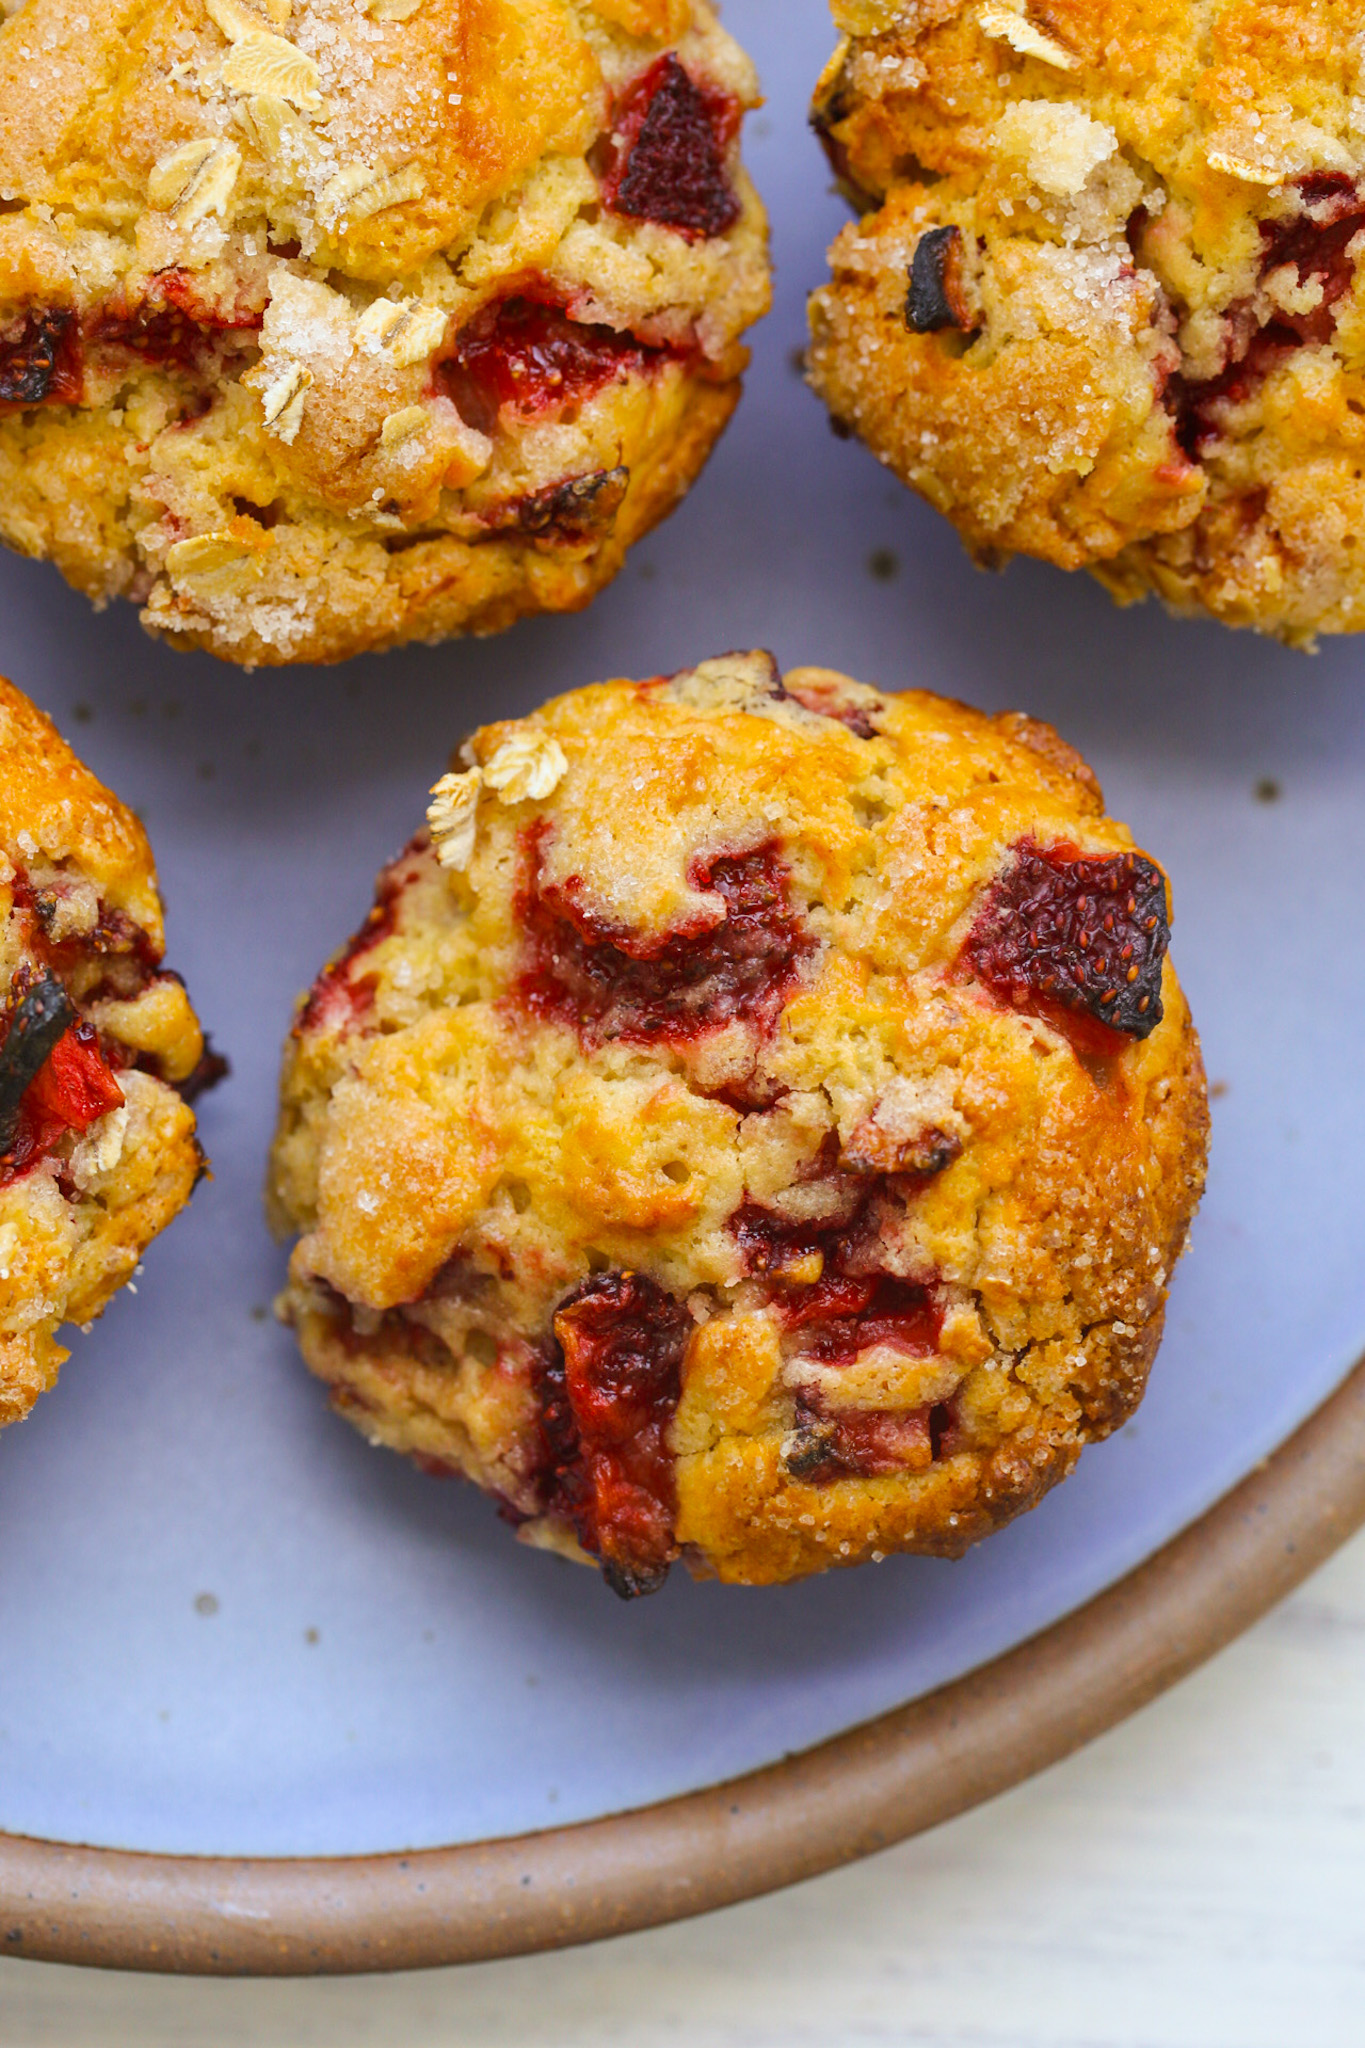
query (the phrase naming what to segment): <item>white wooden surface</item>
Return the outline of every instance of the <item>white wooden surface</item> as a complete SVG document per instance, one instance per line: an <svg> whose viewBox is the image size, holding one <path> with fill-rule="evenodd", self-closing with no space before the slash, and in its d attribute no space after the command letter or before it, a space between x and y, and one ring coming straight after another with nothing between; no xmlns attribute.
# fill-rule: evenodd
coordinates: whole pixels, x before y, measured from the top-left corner
<svg viewBox="0 0 1365 2048"><path fill-rule="evenodd" d="M946 2048L1362 2048L1365 2024L1365 1535L1286 1605L1181 1688L1075 1758L979 1812L853 1869L708 1919L558 1956L401 1978L304 1983L184 1983L0 1961L0 2045L19 2048L507 2048L868 2048L892 2042Z"/></svg>

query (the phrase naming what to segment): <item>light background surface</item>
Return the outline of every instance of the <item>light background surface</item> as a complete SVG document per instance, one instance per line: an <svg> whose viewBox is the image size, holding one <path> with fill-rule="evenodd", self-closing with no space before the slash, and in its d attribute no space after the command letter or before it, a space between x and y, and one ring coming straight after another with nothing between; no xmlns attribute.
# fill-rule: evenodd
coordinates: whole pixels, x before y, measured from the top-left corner
<svg viewBox="0 0 1365 2048"><path fill-rule="evenodd" d="M584 619L536 622L498 640L355 663L340 671L248 676L147 643L127 609L97 618L49 572L8 558L0 566L0 663L56 712L97 768L147 814L170 898L172 951L235 1070L203 1112L217 1177L149 1258L139 1297L119 1300L29 1422L0 1441L0 1828L137 1847L232 1852L337 1852L416 1846L541 1826L660 1798L775 1758L951 1677L1073 1607L1202 1511L1330 1390L1365 1336L1365 1100L1357 1065L1365 957L1358 945L1365 743L1356 645L1333 646L1314 662L1212 627L1175 625L1150 608L1120 616L1094 587L1025 564L993 579L971 570L949 531L829 429L791 367L806 293L841 216L804 123L805 95L831 40L822 0L732 0L726 17L758 55L770 93L749 156L773 205L780 290L735 428L691 500ZM956 1568L911 1560L757 1596L675 1580L657 1599L623 1609L591 1577L513 1546L486 1503L371 1451L326 1409L265 1312L282 1270L257 1206L277 1054L294 994L363 912L375 866L407 836L450 746L473 721L605 673L651 672L754 641L891 686L915 683L1052 717L1096 762L1116 809L1170 864L1178 909L1176 947L1221 1094L1210 1195L1174 1294L1170 1335L1143 1415L1035 1514Z"/></svg>

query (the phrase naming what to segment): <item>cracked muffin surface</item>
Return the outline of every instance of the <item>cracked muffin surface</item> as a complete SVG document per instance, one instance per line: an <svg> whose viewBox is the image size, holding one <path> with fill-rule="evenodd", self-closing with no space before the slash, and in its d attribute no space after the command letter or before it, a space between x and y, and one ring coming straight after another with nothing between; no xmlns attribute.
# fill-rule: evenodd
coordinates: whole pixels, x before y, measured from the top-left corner
<svg viewBox="0 0 1365 2048"><path fill-rule="evenodd" d="M1137 1405L1161 1333L1167 1284L1203 1184L1207 1115L1199 1046L1169 959L1166 877L1105 812L1093 775L1051 729L1016 713L992 718L924 693L893 694L756 654L723 657L673 677L584 688L474 735L434 790L428 825L380 876L373 912L303 1001L287 1046L269 1192L276 1225L298 1235L282 1310L338 1408L373 1440L486 1487L527 1540L597 1563L620 1594L653 1590L674 1560L730 1582L771 1583L902 1549L954 1555L1035 1501Z"/></svg>
<svg viewBox="0 0 1365 2048"><path fill-rule="evenodd" d="M1299 643L1365 625L1365 289L1358 274L1365 224L1365 7L1357 0L1012 0L835 0L844 38L818 87L812 116L859 217L832 246L832 281L812 298L810 376L835 418L957 525L971 552L988 565L1020 552L1093 573L1123 602L1154 592L1177 612L1202 613Z"/></svg>
<svg viewBox="0 0 1365 2048"><path fill-rule="evenodd" d="M62 1323L88 1324L133 1274L146 1247L183 1207L203 1169L189 1099L222 1070L205 1042L181 981L163 969L163 917L150 850L139 822L77 759L47 719L11 684L0 678L0 1220L0 1427L24 1417L69 1354L56 1339Z"/></svg>
<svg viewBox="0 0 1365 2048"><path fill-rule="evenodd" d="M745 330L769 303L765 215L738 157L741 117L759 98L753 68L704 0L121 0L92 16L70 0L24 0L0 29L0 536L25 554L47 558L96 601L128 596L157 635L249 665L332 660L414 639L502 629L524 613L579 609L616 573L630 544L670 511L698 474L738 399Z"/></svg>

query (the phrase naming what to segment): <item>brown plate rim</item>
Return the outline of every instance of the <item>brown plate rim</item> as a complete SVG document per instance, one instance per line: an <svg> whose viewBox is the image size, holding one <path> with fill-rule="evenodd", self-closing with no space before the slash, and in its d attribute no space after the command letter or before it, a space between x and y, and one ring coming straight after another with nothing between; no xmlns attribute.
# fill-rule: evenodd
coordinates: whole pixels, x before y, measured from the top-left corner
<svg viewBox="0 0 1365 2048"><path fill-rule="evenodd" d="M0 1955L148 1971L264 1976L387 1971L479 1961L582 1943L695 1915L811 1877L946 1821L1067 1755L1178 1681L1291 1591L1365 1522L1365 1360L1277 1452L1192 1525L1114 1586L1022 1645L930 1694L781 1762L703 1791L619 1815L537 1833L405 1854L313 1859L232 1859L122 1852L0 1834Z"/></svg>

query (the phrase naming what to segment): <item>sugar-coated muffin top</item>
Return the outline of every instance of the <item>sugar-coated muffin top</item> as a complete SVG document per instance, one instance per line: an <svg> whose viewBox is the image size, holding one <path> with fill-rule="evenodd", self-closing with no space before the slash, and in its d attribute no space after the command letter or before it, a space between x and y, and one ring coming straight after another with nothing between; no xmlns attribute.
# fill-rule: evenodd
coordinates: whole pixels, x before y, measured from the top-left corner
<svg viewBox="0 0 1365 2048"><path fill-rule="evenodd" d="M959 526L971 549L989 561L1019 551L1095 571L1121 600L1154 591L1170 604L1308 643L1317 632L1354 630L1365 615L1365 574L1357 542L1365 532L1365 430L1355 393L1365 350L1365 294L1357 265L1365 221L1361 136L1365 11L1360 0L1179 0L835 0L844 38L816 92L815 121L861 218L832 249L833 280L812 301L812 379L837 416Z"/></svg>
<svg viewBox="0 0 1365 2048"><path fill-rule="evenodd" d="M744 330L768 304L764 213L738 156L742 115L759 98L753 68L704 0L166 0L90 11L72 0L27 0L0 28L0 534L28 554L46 554L92 596L130 595L159 634L250 664L319 660L466 628L493 630L528 610L580 607L616 571L628 544L670 509L695 476L737 397Z"/></svg>
<svg viewBox="0 0 1365 2048"><path fill-rule="evenodd" d="M78 760L45 717L8 682L0 678L0 1427L23 1416L67 1356L54 1335L62 1322L88 1323L132 1274L146 1246L185 1203L203 1166L187 1097L214 1077L221 1064L209 1053L180 979L162 970L162 912L150 850L139 822Z"/></svg>
<svg viewBox="0 0 1365 2048"><path fill-rule="evenodd" d="M1015 713L994 718L920 692L894 694L755 654L724 657L673 677L584 688L473 736L434 793L430 825L381 876L374 912L300 1008L287 1053L271 1187L277 1221L298 1233L287 1305L309 1361L367 1433L493 1489L532 1539L599 1558L619 1591L652 1587L674 1557L732 1580L771 1581L902 1547L952 1553L1032 1501L1136 1404L1160 1333L1167 1283L1201 1187L1207 1115L1197 1043L1169 957L1166 877L1105 812L1093 775L1051 729Z"/></svg>

